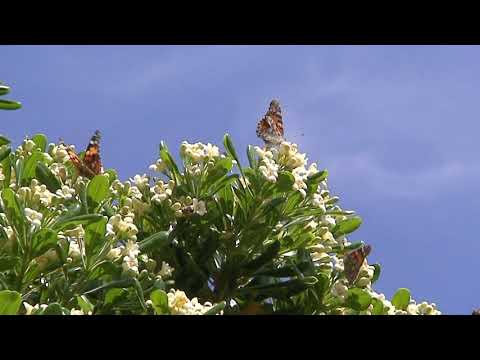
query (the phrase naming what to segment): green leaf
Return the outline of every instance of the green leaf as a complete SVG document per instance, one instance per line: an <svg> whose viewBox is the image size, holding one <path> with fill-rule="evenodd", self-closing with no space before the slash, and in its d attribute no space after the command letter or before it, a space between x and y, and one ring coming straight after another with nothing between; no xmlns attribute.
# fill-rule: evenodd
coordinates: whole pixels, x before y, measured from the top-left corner
<svg viewBox="0 0 480 360"><path fill-rule="evenodd" d="M3 181L3 185L4 187L8 187L10 183L11 179L11 160L10 156L7 156L1 163L2 171L4 175L5 179Z"/></svg>
<svg viewBox="0 0 480 360"><path fill-rule="evenodd" d="M353 309L358 311L362 311L367 309L371 303L372 298L365 290L357 288L353 288L348 290L345 301L347 306Z"/></svg>
<svg viewBox="0 0 480 360"><path fill-rule="evenodd" d="M219 192L221 190L228 186L229 186L239 180L239 175L237 174L232 174L227 177L219 182L220 183L215 184L215 187L204 197L201 198L203 199L208 198Z"/></svg>
<svg viewBox="0 0 480 360"><path fill-rule="evenodd" d="M58 303L52 303L48 305L43 312L42 315L64 315L65 313L65 311L63 307Z"/></svg>
<svg viewBox="0 0 480 360"><path fill-rule="evenodd" d="M6 100L0 99L0 109L5 110L14 110L18 109L22 107L22 104L19 102L8 100Z"/></svg>
<svg viewBox="0 0 480 360"><path fill-rule="evenodd" d="M32 257L36 257L44 253L48 250L55 247L57 243L58 239L58 235L56 231L47 228L43 228L35 233L32 239Z"/></svg>
<svg viewBox="0 0 480 360"><path fill-rule="evenodd" d="M144 311L147 311L144 295L143 289L138 279L137 278L133 278L133 283L136 294L139 301Z"/></svg>
<svg viewBox="0 0 480 360"><path fill-rule="evenodd" d="M251 274L259 270L264 266L273 260L278 255L281 246L280 241L276 240L273 244L269 245L261 255L250 261L244 265L242 270L244 274Z"/></svg>
<svg viewBox="0 0 480 360"><path fill-rule="evenodd" d="M235 159L240 169L240 163L239 158L236 151L231 138L229 134L228 133L224 135L223 142L225 148L228 154L234 159Z"/></svg>
<svg viewBox="0 0 480 360"><path fill-rule="evenodd" d="M286 171L282 171L278 173L278 178L276 183L276 187L278 191L282 192L286 192L291 191L295 182L295 178L291 172Z"/></svg>
<svg viewBox="0 0 480 360"><path fill-rule="evenodd" d="M139 248L141 252L150 251L155 248L156 249L158 249L164 246L169 244L172 239L169 239L169 232L165 231L160 231L146 238L139 242Z"/></svg>
<svg viewBox="0 0 480 360"><path fill-rule="evenodd" d="M90 209L94 209L108 196L109 192L109 180L108 176L100 175L95 175L90 181L87 186L87 200Z"/></svg>
<svg viewBox="0 0 480 360"><path fill-rule="evenodd" d="M212 184L219 179L224 176L231 170L233 165L232 160L232 158L228 157L227 158L221 159L216 162L213 168L208 171L208 175L206 181L211 184Z"/></svg>
<svg viewBox="0 0 480 360"><path fill-rule="evenodd" d="M336 237L343 235L348 234L358 229L362 223L362 219L360 217L356 216L345 220L340 222L333 228L332 232L335 238Z"/></svg>
<svg viewBox="0 0 480 360"><path fill-rule="evenodd" d="M4 290L0 292L0 315L16 315L20 307L21 303L21 295L16 291Z"/></svg>
<svg viewBox="0 0 480 360"><path fill-rule="evenodd" d="M109 185L111 185L117 178L118 180L118 175L116 171L117 170L112 169L108 169L103 172L106 174L108 174L109 181Z"/></svg>
<svg viewBox="0 0 480 360"><path fill-rule="evenodd" d="M43 153L39 152L40 151L35 151L26 159L24 165L22 174L20 179L20 183L24 186L28 186L33 178L35 177L36 167L37 167L37 163L42 161L44 158Z"/></svg>
<svg viewBox="0 0 480 360"><path fill-rule="evenodd" d="M47 137L43 134L37 134L32 137L32 141L36 144L37 148L39 148L44 153L48 142Z"/></svg>
<svg viewBox="0 0 480 360"><path fill-rule="evenodd" d="M156 315L166 315L170 314L170 310L168 304L168 297L165 291L158 289L157 289L150 294L150 299L152 302L154 310Z"/></svg>
<svg viewBox="0 0 480 360"><path fill-rule="evenodd" d="M8 270L12 270L17 263L18 263L19 259L18 257L6 255L4 254L0 256L0 272L2 272Z"/></svg>
<svg viewBox="0 0 480 360"><path fill-rule="evenodd" d="M7 158L10 154L11 152L11 148L9 146L3 145L4 146L0 147L0 161L2 161Z"/></svg>
<svg viewBox="0 0 480 360"><path fill-rule="evenodd" d="M7 145L11 143L11 141L6 137L2 135L0 135L0 146Z"/></svg>
<svg viewBox="0 0 480 360"><path fill-rule="evenodd" d="M105 236L107 220L104 216L96 222L90 224L85 227L85 248L87 256L95 253L95 250L99 248L105 241Z"/></svg>
<svg viewBox="0 0 480 360"><path fill-rule="evenodd" d="M313 175L308 177L307 182L307 184L314 183L312 182L319 183L325 180L328 176L328 172L325 168L325 170L321 171L318 172Z"/></svg>
<svg viewBox="0 0 480 360"><path fill-rule="evenodd" d="M374 298L373 297L371 302L373 306L372 315L383 315L384 313L384 307L382 301L378 299Z"/></svg>
<svg viewBox="0 0 480 360"><path fill-rule="evenodd" d="M39 161L38 160L37 165L35 171L35 177L43 184L48 188L48 190L54 193L59 189L61 188L61 183L60 181L43 162Z"/></svg>
<svg viewBox="0 0 480 360"><path fill-rule="evenodd" d="M294 279L278 283L255 286L247 287L238 289L237 291L239 294L243 294L251 296L257 300L265 299L271 297L279 299L287 299L302 292L311 287L315 285L318 281L318 279L312 276L311 276L300 279Z"/></svg>
<svg viewBox="0 0 480 360"><path fill-rule="evenodd" d="M173 176L176 183L180 183L181 177L178 167L170 153L166 147L163 147L160 151L160 157L165 163L168 169L169 169Z"/></svg>
<svg viewBox="0 0 480 360"><path fill-rule="evenodd" d="M378 264L374 264L370 266L373 266L374 268L374 273L371 282L372 284L376 282L380 276L381 272L381 266Z"/></svg>
<svg viewBox="0 0 480 360"><path fill-rule="evenodd" d="M20 205L13 190L9 188L5 188L7 189L3 189L1 194L4 205L4 210L6 215L9 222L16 230L18 234L23 235L24 233L26 220L23 209Z"/></svg>
<svg viewBox="0 0 480 360"><path fill-rule="evenodd" d="M85 295L80 295L82 296L77 296L77 301L80 308L85 314L88 314L89 312L93 312L94 308L94 306L88 299Z"/></svg>
<svg viewBox="0 0 480 360"><path fill-rule="evenodd" d="M227 302L223 301L214 306L203 314L204 315L216 315L222 311L225 307Z"/></svg>
<svg viewBox="0 0 480 360"><path fill-rule="evenodd" d="M84 292L83 295L91 294L99 291L114 288L132 287L134 285L133 278L128 278L126 279L112 281L110 282Z"/></svg>
<svg viewBox="0 0 480 360"><path fill-rule="evenodd" d="M247 150L247 155L249 162L251 168L256 168L257 162L256 157L256 153L255 149L252 145L248 145Z"/></svg>
<svg viewBox="0 0 480 360"><path fill-rule="evenodd" d="M111 306L122 299L123 298L128 294L128 291L122 288L111 288L106 292L105 297L104 304L107 306Z"/></svg>
<svg viewBox="0 0 480 360"><path fill-rule="evenodd" d="M410 292L407 288L401 288L397 290L397 291L394 295L391 302L398 309L405 310L409 304L411 299Z"/></svg>
<svg viewBox="0 0 480 360"><path fill-rule="evenodd" d="M0 96L2 96L8 94L10 91L10 87L5 85L0 85Z"/></svg>
<svg viewBox="0 0 480 360"><path fill-rule="evenodd" d="M63 230L67 228L73 228L79 225L86 225L91 224L97 222L103 218L103 216L99 214L91 214L72 216L68 213L60 218L53 224L52 229L59 231Z"/></svg>

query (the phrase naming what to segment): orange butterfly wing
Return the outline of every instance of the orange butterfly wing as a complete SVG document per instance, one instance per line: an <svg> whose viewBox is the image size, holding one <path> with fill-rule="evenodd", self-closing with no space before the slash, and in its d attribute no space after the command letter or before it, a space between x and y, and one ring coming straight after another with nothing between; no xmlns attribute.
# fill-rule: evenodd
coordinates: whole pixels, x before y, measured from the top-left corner
<svg viewBox="0 0 480 360"><path fill-rule="evenodd" d="M92 137L86 150L83 162L86 167L95 175L101 174L102 170L102 166L99 149L100 135L98 129Z"/></svg>
<svg viewBox="0 0 480 360"><path fill-rule="evenodd" d="M79 174L86 177L91 178L98 174L100 174L103 170L100 158L99 149L100 132L97 130L91 139L87 147L83 161L79 157L70 147L67 147L66 150L73 164L76 168Z"/></svg>
<svg viewBox="0 0 480 360"><path fill-rule="evenodd" d="M354 283L358 276L361 268L364 262L366 257L368 256L371 251L371 246L365 244L360 247L346 254L344 258L344 269L345 275L350 284Z"/></svg>
<svg viewBox="0 0 480 360"><path fill-rule="evenodd" d="M263 118L259 122L257 125L256 134L268 145L277 145L284 141L284 129L280 105L277 100L272 100L270 104L269 109Z"/></svg>

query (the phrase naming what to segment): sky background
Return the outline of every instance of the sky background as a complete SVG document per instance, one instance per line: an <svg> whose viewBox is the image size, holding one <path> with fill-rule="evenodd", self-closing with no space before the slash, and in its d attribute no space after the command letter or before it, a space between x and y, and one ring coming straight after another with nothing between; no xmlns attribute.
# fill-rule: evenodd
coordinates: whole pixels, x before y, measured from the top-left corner
<svg viewBox="0 0 480 360"><path fill-rule="evenodd" d="M124 180L137 173L148 173L148 165L155 161L160 140L165 140L171 149L177 149L182 140L209 142L220 145L225 131L231 134L238 151L243 155L247 144L263 144L255 135L256 125L272 98L278 98L282 106L287 139L296 142L309 159L328 169L331 192L340 196L342 208L356 211L364 220L363 226L350 237L350 241L364 241L374 245L369 263L379 262L383 272L375 288L390 298L398 287L408 287L417 301L434 301L444 314L468 314L480 304L479 258L480 242L477 238L480 202L480 160L478 156L477 136L479 132L480 46L0 46L0 79L12 87L12 93L5 97L23 102L23 110L1 113L1 132L18 145L25 136L43 132L54 142L60 137L82 149L95 129L103 131L102 156L105 168L116 168Z"/></svg>

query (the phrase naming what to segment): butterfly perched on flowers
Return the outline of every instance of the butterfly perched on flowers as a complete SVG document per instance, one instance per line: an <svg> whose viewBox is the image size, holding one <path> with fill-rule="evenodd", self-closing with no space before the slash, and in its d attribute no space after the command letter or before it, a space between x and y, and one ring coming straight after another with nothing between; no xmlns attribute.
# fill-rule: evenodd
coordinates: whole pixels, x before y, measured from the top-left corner
<svg viewBox="0 0 480 360"><path fill-rule="evenodd" d="M91 138L84 155L83 160L70 148L72 147L66 147L66 150L73 164L76 168L80 176L91 178L103 172L103 169L100 157L99 148L99 144L101 137L100 133L97 129L94 134Z"/></svg>
<svg viewBox="0 0 480 360"><path fill-rule="evenodd" d="M361 268L366 258L370 253L372 249L370 245L363 244L359 247L345 254L344 259L344 269L345 275L350 284L353 284L356 280L359 274Z"/></svg>
<svg viewBox="0 0 480 360"><path fill-rule="evenodd" d="M265 142L267 146L276 146L285 141L284 136L284 129L280 105L278 101L274 99L270 103L269 108L267 112L259 122L257 125L256 134L260 138Z"/></svg>

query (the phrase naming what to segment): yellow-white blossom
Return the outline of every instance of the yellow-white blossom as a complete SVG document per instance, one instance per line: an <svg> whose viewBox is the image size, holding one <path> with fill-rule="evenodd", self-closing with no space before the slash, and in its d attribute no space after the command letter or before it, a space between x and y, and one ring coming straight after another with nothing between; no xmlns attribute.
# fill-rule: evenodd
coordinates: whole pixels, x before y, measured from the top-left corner
<svg viewBox="0 0 480 360"><path fill-rule="evenodd" d="M192 201L192 203L193 209L195 213L201 216L205 215L207 212L205 201L197 200L199 199L194 198Z"/></svg>

